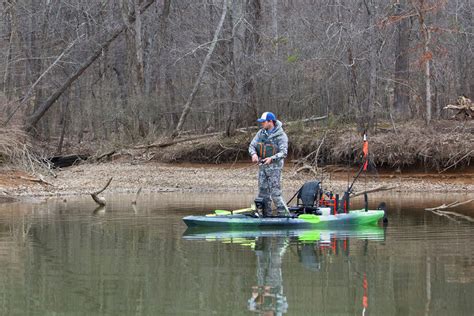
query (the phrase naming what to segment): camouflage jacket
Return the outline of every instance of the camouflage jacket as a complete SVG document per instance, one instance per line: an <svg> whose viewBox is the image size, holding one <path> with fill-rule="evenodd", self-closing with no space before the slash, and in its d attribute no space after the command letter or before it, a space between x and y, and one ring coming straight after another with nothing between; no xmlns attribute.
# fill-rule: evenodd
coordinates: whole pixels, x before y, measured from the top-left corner
<svg viewBox="0 0 474 316"><path fill-rule="evenodd" d="M288 138L282 127L282 123L278 120L275 127L270 133L264 129L260 129L255 136L249 146L248 150L250 155L257 154L257 147L259 142L264 142L273 144L277 152L269 158L272 158L272 162L268 167L277 168L282 168L284 158L286 158L288 150Z"/></svg>

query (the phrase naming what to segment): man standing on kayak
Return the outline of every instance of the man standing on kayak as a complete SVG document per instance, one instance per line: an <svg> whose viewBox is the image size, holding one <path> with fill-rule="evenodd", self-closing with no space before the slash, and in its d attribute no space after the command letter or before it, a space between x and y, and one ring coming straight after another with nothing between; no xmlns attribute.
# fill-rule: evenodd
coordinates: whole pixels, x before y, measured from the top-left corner
<svg viewBox="0 0 474 316"><path fill-rule="evenodd" d="M288 137L282 128L282 124L272 112L264 112L261 117L257 120L260 123L262 128L256 134L249 146L249 153L252 158L252 162L259 163L259 169L258 178L259 190L258 197L263 199L265 203L264 216L269 216L272 212L271 204L273 200L277 208L277 215L285 215L287 208L282 196L281 183L282 170L288 150Z"/></svg>

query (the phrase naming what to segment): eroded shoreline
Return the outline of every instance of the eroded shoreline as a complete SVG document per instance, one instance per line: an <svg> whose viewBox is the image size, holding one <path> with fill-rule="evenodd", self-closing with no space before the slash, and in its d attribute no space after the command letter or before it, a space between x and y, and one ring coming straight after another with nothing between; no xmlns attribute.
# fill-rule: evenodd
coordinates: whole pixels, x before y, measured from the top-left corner
<svg viewBox="0 0 474 316"><path fill-rule="evenodd" d="M36 181L37 177L19 171L3 169L0 175L0 193L13 197L47 197L77 195L87 194L103 187L109 178L113 176L113 180L106 193L134 193L140 188L145 192L255 192L257 187L256 167L248 163L242 163L223 165L169 164L151 162L145 163L117 162L98 164L83 164L56 171L56 178L51 175L41 177L43 181ZM459 192L470 193L474 192L474 172L469 170L463 173L451 174L439 174L382 172L375 175L362 176L353 190L358 191L368 190L382 186L391 187L394 192ZM311 173L296 173L292 166L287 166L283 173L283 190L294 192L305 182L322 177L325 189L340 193L347 187L348 181L355 175L354 170L326 172L317 176Z"/></svg>

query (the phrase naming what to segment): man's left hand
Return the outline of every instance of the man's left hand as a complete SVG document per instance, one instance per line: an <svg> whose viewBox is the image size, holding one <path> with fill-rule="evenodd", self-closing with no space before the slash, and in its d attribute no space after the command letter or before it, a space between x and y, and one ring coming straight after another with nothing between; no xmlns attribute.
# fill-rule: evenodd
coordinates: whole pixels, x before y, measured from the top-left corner
<svg viewBox="0 0 474 316"><path fill-rule="evenodd" d="M263 163L268 165L269 164L272 162L272 158L268 157L268 158L263 159Z"/></svg>

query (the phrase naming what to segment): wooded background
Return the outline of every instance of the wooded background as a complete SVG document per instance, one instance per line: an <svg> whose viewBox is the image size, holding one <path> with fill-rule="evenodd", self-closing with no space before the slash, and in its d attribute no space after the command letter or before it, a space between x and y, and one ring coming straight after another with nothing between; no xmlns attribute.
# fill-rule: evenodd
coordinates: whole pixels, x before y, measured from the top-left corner
<svg viewBox="0 0 474 316"><path fill-rule="evenodd" d="M113 1L87 0L2 0L0 28L0 107L3 126L25 122L25 128L45 140L69 138L77 142L99 140L133 142L162 135L224 131L230 135L238 127L255 125L256 118L264 111L274 111L284 122L326 115L365 127L378 120L424 119L427 123L446 115L440 109L461 95L471 96L474 90L473 65L473 19L474 5L472 0L295 0L119 0Z"/></svg>

